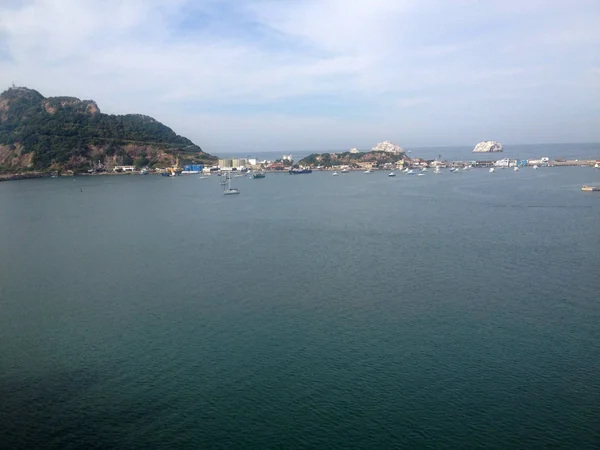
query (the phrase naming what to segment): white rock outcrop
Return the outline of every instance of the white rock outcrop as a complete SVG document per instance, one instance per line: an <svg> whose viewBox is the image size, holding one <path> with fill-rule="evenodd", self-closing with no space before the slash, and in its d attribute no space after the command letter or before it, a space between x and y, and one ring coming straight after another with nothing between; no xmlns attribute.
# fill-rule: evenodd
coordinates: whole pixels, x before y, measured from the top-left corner
<svg viewBox="0 0 600 450"><path fill-rule="evenodd" d="M496 141L484 141L479 143L474 147L473 152L502 152L503 148L502 144Z"/></svg>
<svg viewBox="0 0 600 450"><path fill-rule="evenodd" d="M403 153L404 151L400 146L389 141L385 141L378 144L370 150L373 151L379 151L391 153Z"/></svg>

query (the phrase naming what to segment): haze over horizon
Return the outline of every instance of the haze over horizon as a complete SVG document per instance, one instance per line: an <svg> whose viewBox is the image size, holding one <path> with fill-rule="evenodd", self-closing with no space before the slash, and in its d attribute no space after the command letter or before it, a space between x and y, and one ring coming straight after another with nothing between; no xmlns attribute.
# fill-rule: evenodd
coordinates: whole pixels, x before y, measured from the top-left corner
<svg viewBox="0 0 600 450"><path fill-rule="evenodd" d="M409 2L397 0L344 1L330 0L279 2L268 0L233 1L151 0L144 1L38 0L5 0L0 6L0 91L13 84L36 89L45 96L67 95L96 100L103 113L143 113L154 117L215 155L220 152L279 151L367 148L387 139L406 147L473 145L481 140L492 139L505 143L600 142L600 62L597 49L600 45L600 2L588 0L565 1L553 0L486 2L471 0Z"/></svg>

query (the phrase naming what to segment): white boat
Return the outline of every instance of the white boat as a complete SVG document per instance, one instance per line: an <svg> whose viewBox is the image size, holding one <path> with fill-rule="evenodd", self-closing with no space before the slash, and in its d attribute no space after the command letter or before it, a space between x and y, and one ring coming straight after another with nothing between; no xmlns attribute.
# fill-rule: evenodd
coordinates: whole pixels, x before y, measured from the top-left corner
<svg viewBox="0 0 600 450"><path fill-rule="evenodd" d="M412 169L408 170L406 173L409 175L411 175L415 173Z"/></svg>
<svg viewBox="0 0 600 450"><path fill-rule="evenodd" d="M339 175L338 172L333 172L332 176L338 176Z"/></svg>
<svg viewBox="0 0 600 450"><path fill-rule="evenodd" d="M371 170L368 170L364 171L365 174L367 174L371 173Z"/></svg>
<svg viewBox="0 0 600 450"><path fill-rule="evenodd" d="M390 177L394 177L397 175L393 172L391 172L387 175Z"/></svg>
<svg viewBox="0 0 600 450"><path fill-rule="evenodd" d="M347 173L349 173L349 170L347 169L343 169L341 172L342 174Z"/></svg>
<svg viewBox="0 0 600 450"><path fill-rule="evenodd" d="M600 167L600 166L597 162L594 167L597 169L599 169Z"/></svg>
<svg viewBox="0 0 600 450"><path fill-rule="evenodd" d="M440 174L441 172L439 167L437 167L435 168L433 173L436 174Z"/></svg>
<svg viewBox="0 0 600 450"><path fill-rule="evenodd" d="M199 179L206 179L209 177L207 176L203 176L205 175L201 176L200 175Z"/></svg>
<svg viewBox="0 0 600 450"><path fill-rule="evenodd" d="M408 173L409 172L409 168L405 168L403 171L404 173Z"/></svg>
<svg viewBox="0 0 600 450"><path fill-rule="evenodd" d="M539 166L535 165L534 164L533 169L538 169L538 167Z"/></svg>
<svg viewBox="0 0 600 450"><path fill-rule="evenodd" d="M422 173L418 173L420 174L417 174L417 176L423 176L426 174Z"/></svg>
<svg viewBox="0 0 600 450"><path fill-rule="evenodd" d="M228 174L226 178L227 178L227 180L228 188L224 190L224 195L231 195L238 194L240 193L239 189L235 188L231 188L231 175Z"/></svg>
<svg viewBox="0 0 600 450"><path fill-rule="evenodd" d="M489 169L489 172L492 173L496 170L492 167L492 168Z"/></svg>
<svg viewBox="0 0 600 450"><path fill-rule="evenodd" d="M426 166L425 168L424 166L421 170L422 172L426 172L427 170Z"/></svg>
<svg viewBox="0 0 600 450"><path fill-rule="evenodd" d="M520 169L516 166L515 165L513 169L515 172L519 170Z"/></svg>

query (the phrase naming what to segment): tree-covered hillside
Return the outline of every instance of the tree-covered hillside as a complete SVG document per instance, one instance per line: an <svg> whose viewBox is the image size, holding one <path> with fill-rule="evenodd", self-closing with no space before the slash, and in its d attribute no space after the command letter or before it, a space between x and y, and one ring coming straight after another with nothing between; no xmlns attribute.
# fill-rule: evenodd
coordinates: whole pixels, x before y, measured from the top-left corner
<svg viewBox="0 0 600 450"><path fill-rule="evenodd" d="M188 139L178 135L170 128L150 117L138 114L110 115L101 113L95 102L90 100L83 101L73 97L58 97L44 98L38 91L14 86L0 95L0 170L28 170L62 169L85 170L96 164L107 165L115 164L166 165L173 163L176 156L183 162L207 162L216 159L205 153Z"/></svg>

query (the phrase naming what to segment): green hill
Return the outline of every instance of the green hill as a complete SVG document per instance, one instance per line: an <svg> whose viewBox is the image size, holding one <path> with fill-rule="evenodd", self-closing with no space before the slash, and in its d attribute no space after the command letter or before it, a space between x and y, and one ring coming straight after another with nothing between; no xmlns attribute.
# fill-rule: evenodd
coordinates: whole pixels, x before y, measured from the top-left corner
<svg viewBox="0 0 600 450"><path fill-rule="evenodd" d="M391 164L400 161L410 161L411 159L403 152L396 153L380 151L363 152L353 153L349 152L333 153L311 154L299 161L297 165L314 168L318 166L328 168L335 166L348 166L354 168L361 167L366 164L370 167L374 165L378 166L386 164Z"/></svg>
<svg viewBox="0 0 600 450"><path fill-rule="evenodd" d="M37 91L22 87L12 87L0 95L0 172L62 170L86 171L92 168L109 168L115 165L160 166L172 165L178 157L180 164L193 163L212 163L216 158L204 152L190 140L177 134L170 128L150 117L138 114L110 115L101 113L96 103L91 100L82 100L72 97L44 97Z"/></svg>

